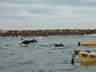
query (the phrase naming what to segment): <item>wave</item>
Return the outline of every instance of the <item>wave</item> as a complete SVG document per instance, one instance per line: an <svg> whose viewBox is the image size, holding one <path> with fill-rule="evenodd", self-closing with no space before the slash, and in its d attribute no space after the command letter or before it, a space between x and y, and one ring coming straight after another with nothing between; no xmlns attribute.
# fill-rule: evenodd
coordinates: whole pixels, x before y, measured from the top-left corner
<svg viewBox="0 0 96 72"><path fill-rule="evenodd" d="M41 46L48 46L50 44L46 43L41 43Z"/></svg>
<svg viewBox="0 0 96 72"><path fill-rule="evenodd" d="M11 45L3 45L6 46L13 46Z"/></svg>
<svg viewBox="0 0 96 72"><path fill-rule="evenodd" d="M3 69L5 67L0 67L0 69Z"/></svg>
<svg viewBox="0 0 96 72"><path fill-rule="evenodd" d="M35 63L32 61L28 61L24 62L18 63L19 65L23 65Z"/></svg>
<svg viewBox="0 0 96 72"><path fill-rule="evenodd" d="M96 34L84 34L84 36L96 36Z"/></svg>
<svg viewBox="0 0 96 72"><path fill-rule="evenodd" d="M1 47L0 48L1 49L7 49L7 47L3 46Z"/></svg>
<svg viewBox="0 0 96 72"><path fill-rule="evenodd" d="M27 45L22 45L19 47L30 47Z"/></svg>

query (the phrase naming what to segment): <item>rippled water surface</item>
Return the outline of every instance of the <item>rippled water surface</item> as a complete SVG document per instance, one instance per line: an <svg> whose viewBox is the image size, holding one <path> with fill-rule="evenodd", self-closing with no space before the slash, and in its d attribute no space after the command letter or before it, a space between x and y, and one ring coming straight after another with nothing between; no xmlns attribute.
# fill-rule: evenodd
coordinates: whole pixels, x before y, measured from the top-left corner
<svg viewBox="0 0 96 72"><path fill-rule="evenodd" d="M76 56L75 61L75 65L71 65L71 58L72 54L75 49L77 50L84 51L88 50L94 52L96 52L96 46L78 46L78 42L92 42L96 41L96 36L94 35L75 36L69 35L71 36L52 36L36 37L26 37L22 39L26 40L30 40L35 38L38 42L38 43L31 44L27 45L18 45L22 42L21 37L1 37L0 40L0 72L96 72L96 65L88 66L81 65L81 62L78 56ZM64 44L64 47L54 47L53 43L60 43Z"/></svg>

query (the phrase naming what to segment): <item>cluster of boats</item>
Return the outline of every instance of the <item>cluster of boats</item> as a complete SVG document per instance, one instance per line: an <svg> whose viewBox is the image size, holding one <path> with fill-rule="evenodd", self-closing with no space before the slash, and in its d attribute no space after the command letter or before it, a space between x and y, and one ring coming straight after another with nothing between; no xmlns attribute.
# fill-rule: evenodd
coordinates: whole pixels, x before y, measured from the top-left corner
<svg viewBox="0 0 96 72"><path fill-rule="evenodd" d="M80 64L87 65L88 66L93 64L94 62L96 65L96 53L88 51L85 52L74 50L74 54L73 52L72 57L71 64L74 65L75 60L75 56L78 55L82 63ZM96 46L96 42L94 42L82 43L78 42L78 46Z"/></svg>

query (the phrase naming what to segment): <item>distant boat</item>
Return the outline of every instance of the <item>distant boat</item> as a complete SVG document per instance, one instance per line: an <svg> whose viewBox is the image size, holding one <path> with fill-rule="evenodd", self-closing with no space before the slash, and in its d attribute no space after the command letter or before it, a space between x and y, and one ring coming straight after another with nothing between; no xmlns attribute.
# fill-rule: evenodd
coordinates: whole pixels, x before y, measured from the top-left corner
<svg viewBox="0 0 96 72"><path fill-rule="evenodd" d="M78 42L78 46L96 46L96 42L92 42L82 43Z"/></svg>

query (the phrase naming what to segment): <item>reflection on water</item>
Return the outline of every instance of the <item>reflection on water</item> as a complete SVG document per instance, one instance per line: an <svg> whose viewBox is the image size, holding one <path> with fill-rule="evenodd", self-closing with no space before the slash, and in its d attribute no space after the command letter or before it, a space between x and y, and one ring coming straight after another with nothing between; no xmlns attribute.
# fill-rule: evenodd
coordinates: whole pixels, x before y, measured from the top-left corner
<svg viewBox="0 0 96 72"><path fill-rule="evenodd" d="M40 37L35 37L35 39L39 42L37 43L26 45L19 45L22 41L20 37L12 37L0 38L0 72L92 72L96 72L96 66L95 64L79 63L81 62L79 58L79 57L76 56L75 63L75 65L71 65L71 57L74 50L86 51L87 50L92 51L96 51L96 46L85 47L83 46L77 46L78 44L78 42L87 42L91 41L94 42L96 38L96 36L93 37L93 35L91 36L74 36L68 35L70 36L52 36L44 37L46 36ZM54 44L60 44L60 43L64 44L64 47L54 47L53 43ZM25 37L24 40L29 40L34 39L34 37Z"/></svg>
<svg viewBox="0 0 96 72"><path fill-rule="evenodd" d="M82 62L81 65L88 66L96 66L96 62Z"/></svg>

